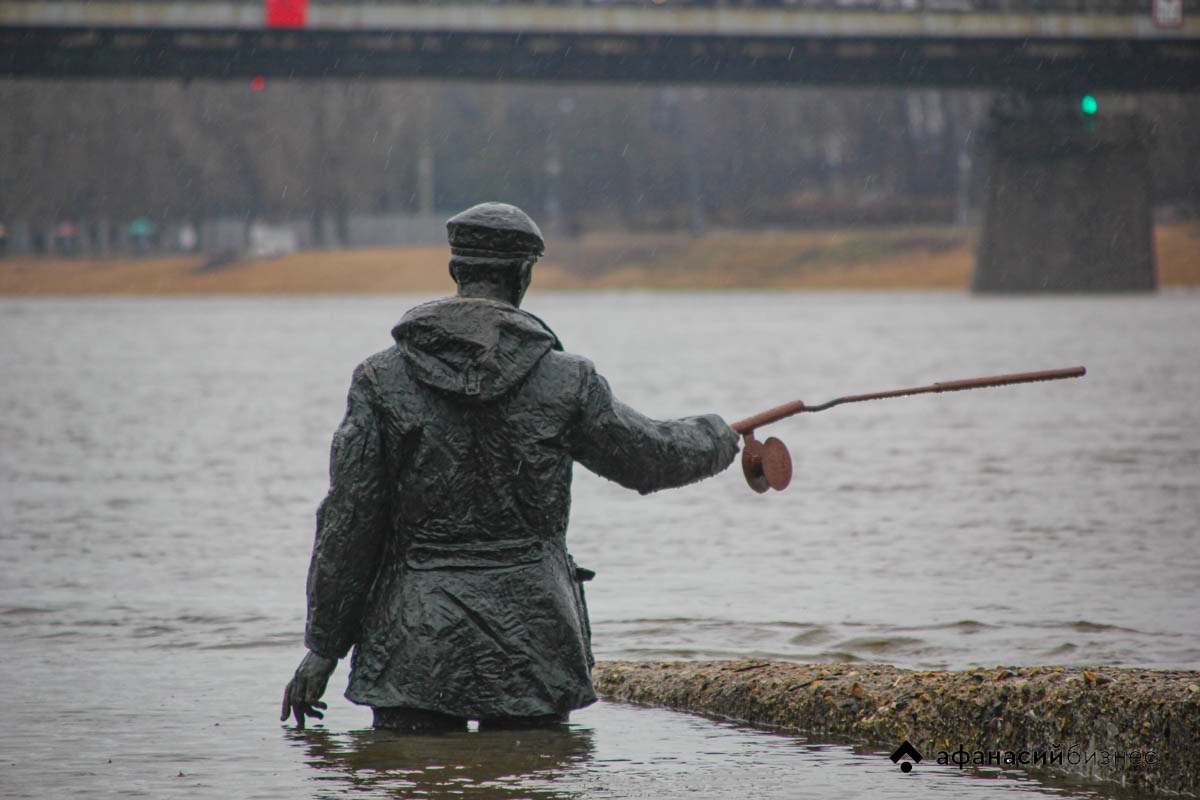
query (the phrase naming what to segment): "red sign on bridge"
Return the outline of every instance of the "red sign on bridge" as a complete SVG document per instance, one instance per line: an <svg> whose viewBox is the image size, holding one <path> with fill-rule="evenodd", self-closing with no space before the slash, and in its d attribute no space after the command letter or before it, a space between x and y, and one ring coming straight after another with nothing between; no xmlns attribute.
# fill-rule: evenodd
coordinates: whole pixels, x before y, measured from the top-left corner
<svg viewBox="0 0 1200 800"><path fill-rule="evenodd" d="M306 26L308 0L264 0L265 23L268 28L302 28Z"/></svg>

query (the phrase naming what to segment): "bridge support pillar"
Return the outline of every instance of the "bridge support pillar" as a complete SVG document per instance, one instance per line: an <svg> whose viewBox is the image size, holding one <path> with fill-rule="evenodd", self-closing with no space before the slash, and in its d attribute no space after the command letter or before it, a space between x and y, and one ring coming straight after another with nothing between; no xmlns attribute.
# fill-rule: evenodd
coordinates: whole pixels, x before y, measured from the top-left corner
<svg viewBox="0 0 1200 800"><path fill-rule="evenodd" d="M996 103L987 137L991 148L991 173L988 181L981 238L973 279L974 292L1108 292L1153 290L1156 286L1152 231L1152 210L1148 157L1151 139L1148 125L1136 114L1084 116L1064 99L1024 99L1014 106L1010 100Z"/></svg>

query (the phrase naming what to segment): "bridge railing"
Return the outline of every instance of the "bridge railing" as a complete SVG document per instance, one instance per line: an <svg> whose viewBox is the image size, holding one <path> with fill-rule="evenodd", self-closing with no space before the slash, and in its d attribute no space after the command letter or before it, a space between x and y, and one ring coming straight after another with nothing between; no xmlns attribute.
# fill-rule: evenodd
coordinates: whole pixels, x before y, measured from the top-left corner
<svg viewBox="0 0 1200 800"><path fill-rule="evenodd" d="M983 12L1005 14L1056 13L1134 16L1151 16L1154 0L453 0L453 5L514 6L607 7L661 9L664 13L685 8L767 10L872 12L959 13ZM445 0L310 0L309 7L368 6L446 5ZM227 0L139 0L144 3L194 5L218 4L231 5ZM1185 14L1200 12L1200 0L1178 0L1183 4ZM59 0L16 0L22 2L54 7ZM234 5L260 5L252 0L238 2Z"/></svg>
<svg viewBox="0 0 1200 800"><path fill-rule="evenodd" d="M984 12L1026 14L1031 12L1044 13L1084 13L1134 15L1151 15L1154 0L456 0L456 4L489 5L532 5L594 7L644 7L668 10L682 8L719 8L872 11L944 12L953 13ZM441 3L445 0L321 0L317 5L429 5ZM1188 6L1200 5L1199 1L1183 2Z"/></svg>

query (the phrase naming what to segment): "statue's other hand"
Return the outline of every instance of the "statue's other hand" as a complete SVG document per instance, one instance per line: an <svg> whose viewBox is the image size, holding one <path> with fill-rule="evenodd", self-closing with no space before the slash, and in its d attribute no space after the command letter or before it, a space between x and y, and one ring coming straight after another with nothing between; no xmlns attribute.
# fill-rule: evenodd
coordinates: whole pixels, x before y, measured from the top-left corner
<svg viewBox="0 0 1200 800"><path fill-rule="evenodd" d="M280 720L285 721L294 714L298 729L305 729L306 717L323 719L323 711L328 705L320 700L325 691L329 679L338 662L309 651L302 661L285 689Z"/></svg>

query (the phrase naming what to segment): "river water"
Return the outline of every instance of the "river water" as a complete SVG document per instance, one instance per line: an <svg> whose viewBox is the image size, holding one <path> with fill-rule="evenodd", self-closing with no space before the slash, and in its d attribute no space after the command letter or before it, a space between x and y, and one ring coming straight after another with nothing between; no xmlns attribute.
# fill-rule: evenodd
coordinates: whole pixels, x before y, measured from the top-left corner
<svg viewBox="0 0 1200 800"><path fill-rule="evenodd" d="M759 497L746 487L737 468L698 485L642 498L577 469L570 542L578 563L599 572L588 588L598 659L776 658L803 661L875 661L922 669L1035 664L1092 664L1195 669L1200 662L1200 293L1124 297L980 298L958 293L679 293L533 294L525 305L556 328L568 349L591 356L621 398L654 417L716 411L731 420L795 398L808 401L979 375L1087 365L1084 379L857 404L794 418L764 430L788 442L797 468L791 489ZM301 734L276 720L282 688L302 654L304 583L315 508L325 491L328 447L354 364L389 344L389 327L422 296L0 300L0 661L3 668L0 797L671 797L728 798L1094 796L1095 786L1044 783L1015 773L964 773L927 763L905 776L876 749L749 730L680 714L603 702L576 713L567 733L474 732L448 737L407 739L369 731L369 713L341 699L345 668L334 675L326 724Z"/></svg>

